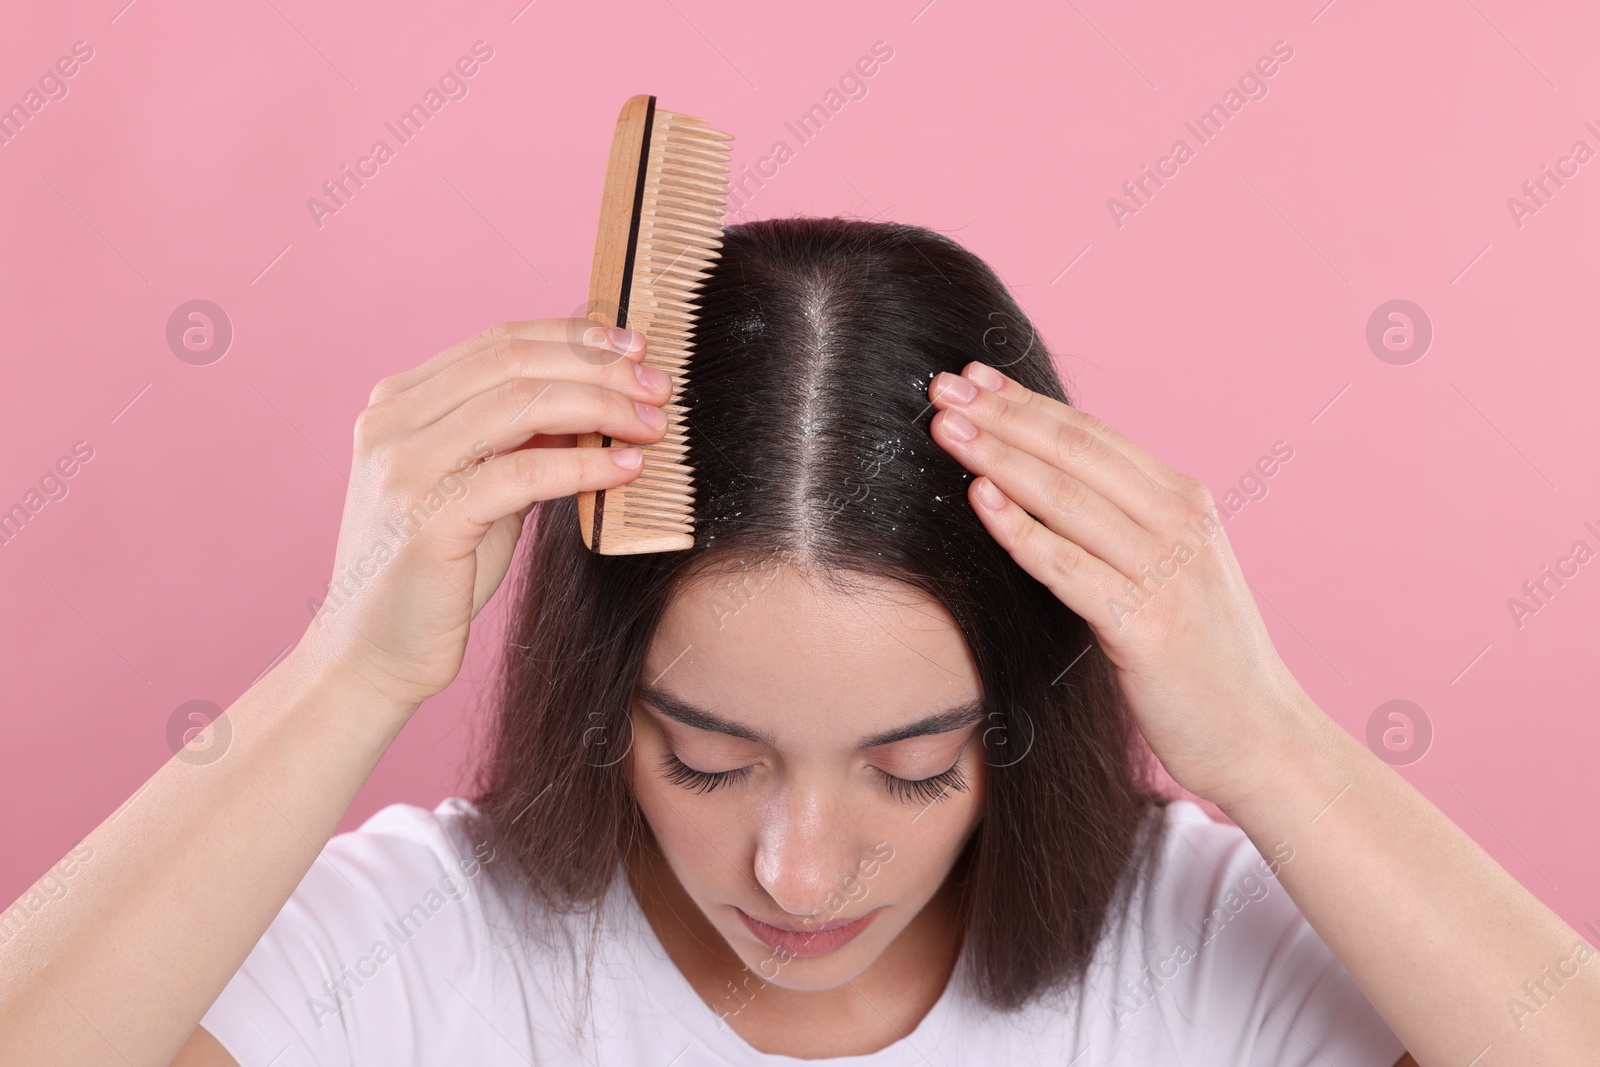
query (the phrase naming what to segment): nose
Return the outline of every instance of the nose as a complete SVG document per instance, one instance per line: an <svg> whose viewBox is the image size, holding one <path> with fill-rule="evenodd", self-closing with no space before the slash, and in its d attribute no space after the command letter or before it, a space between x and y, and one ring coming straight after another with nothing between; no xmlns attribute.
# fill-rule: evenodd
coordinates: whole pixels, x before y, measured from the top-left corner
<svg viewBox="0 0 1600 1067"><path fill-rule="evenodd" d="M822 923L857 916L850 903L856 882L860 849L849 821L832 815L825 798L817 792L790 788L770 801L760 827L754 862L754 877L796 925L809 916Z"/></svg>

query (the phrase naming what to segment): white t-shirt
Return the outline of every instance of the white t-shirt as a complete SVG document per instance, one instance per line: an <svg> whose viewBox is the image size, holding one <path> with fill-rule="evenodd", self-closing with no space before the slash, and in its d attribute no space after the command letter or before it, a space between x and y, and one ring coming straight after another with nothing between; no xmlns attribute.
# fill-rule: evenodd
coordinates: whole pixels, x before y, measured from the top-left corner
<svg viewBox="0 0 1600 1067"><path fill-rule="evenodd" d="M667 956L620 873L601 909L601 934L593 953L587 1029L577 1024L577 975L586 959L586 920L562 920L576 940L539 942L514 935L514 915L478 861L489 851L468 841L461 826L469 802L450 797L433 810L395 804L330 842L201 1023L242 1066L517 1067L587 1063L652 1067L746 1064L770 1067L989 1067L1008 1063L1089 1067L1096 1064L1299 1065L1322 1067L1391 1067L1405 1049L1298 910L1242 830L1214 821L1192 802L1172 801L1159 866L1138 881L1127 923L1114 926L1100 947L1081 998L1049 997L1013 1014L992 1011L970 994L960 967L933 1008L908 1036L873 1054L808 1060L756 1051L701 999ZM1286 848L1273 860L1293 863Z"/></svg>

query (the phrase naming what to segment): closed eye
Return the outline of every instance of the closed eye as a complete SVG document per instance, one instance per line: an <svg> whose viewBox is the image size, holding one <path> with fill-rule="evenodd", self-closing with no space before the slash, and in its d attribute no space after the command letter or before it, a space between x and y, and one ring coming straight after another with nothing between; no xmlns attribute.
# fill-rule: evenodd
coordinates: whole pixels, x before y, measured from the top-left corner
<svg viewBox="0 0 1600 1067"><path fill-rule="evenodd" d="M926 806L943 799L953 792L964 792L969 784L958 762L945 771L922 779L907 779L873 768L882 779L886 790L890 795L905 802ZM734 784L748 775L751 767L713 772L703 771L687 766L674 753L666 752L659 759L661 778L700 796L726 785Z"/></svg>
<svg viewBox="0 0 1600 1067"><path fill-rule="evenodd" d="M696 794L705 794L723 785L734 782L750 773L750 767L718 772L706 772L689 767L670 752L665 752L660 759L661 776L667 781L685 788Z"/></svg>
<svg viewBox="0 0 1600 1067"><path fill-rule="evenodd" d="M926 806L943 799L952 792L964 792L969 786L958 762L944 772L921 779L906 779L878 770L889 793L901 800Z"/></svg>

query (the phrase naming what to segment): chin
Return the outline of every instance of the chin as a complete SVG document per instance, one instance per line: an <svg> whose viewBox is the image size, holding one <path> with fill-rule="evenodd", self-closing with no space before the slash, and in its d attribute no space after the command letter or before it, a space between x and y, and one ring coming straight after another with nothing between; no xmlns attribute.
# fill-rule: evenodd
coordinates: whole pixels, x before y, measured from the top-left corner
<svg viewBox="0 0 1600 1067"><path fill-rule="evenodd" d="M882 946L850 945L823 956L806 959L796 958L783 962L763 946L758 944L748 948L742 947L738 954L751 972L768 984L783 989L797 991L820 991L836 988L856 979L880 957Z"/></svg>

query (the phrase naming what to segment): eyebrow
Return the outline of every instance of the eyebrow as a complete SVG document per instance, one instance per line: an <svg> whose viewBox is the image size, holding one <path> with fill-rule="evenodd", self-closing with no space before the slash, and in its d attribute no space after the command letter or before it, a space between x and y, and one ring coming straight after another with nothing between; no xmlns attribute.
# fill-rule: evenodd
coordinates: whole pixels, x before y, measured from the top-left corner
<svg viewBox="0 0 1600 1067"><path fill-rule="evenodd" d="M776 742L770 735L740 723L724 718L664 690L648 685L639 686L639 696L664 716L686 726L727 735L770 747L776 747ZM858 748L867 749L917 737L947 733L973 724L984 718L985 710L981 697L934 713L916 721L863 738L858 743Z"/></svg>

